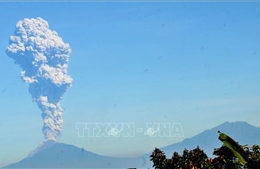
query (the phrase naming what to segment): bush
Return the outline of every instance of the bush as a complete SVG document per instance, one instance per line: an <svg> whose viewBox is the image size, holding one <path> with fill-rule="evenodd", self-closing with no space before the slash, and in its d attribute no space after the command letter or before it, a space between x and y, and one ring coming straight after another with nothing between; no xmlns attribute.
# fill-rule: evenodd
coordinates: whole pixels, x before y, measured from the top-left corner
<svg viewBox="0 0 260 169"><path fill-rule="evenodd" d="M232 149L224 144L224 145L219 148L216 148L212 154L216 156L214 158L210 158L198 147L192 150L184 149L183 153L181 154L174 152L171 158L166 158L166 155L159 148L155 148L152 154L150 159L153 163L153 167L156 169L260 169L260 145L253 145L252 147L246 146L242 146L237 143L231 143L236 144L234 149ZM238 151L239 148L239 152L245 159L247 163L242 163L240 158L237 157L238 153L233 151ZM222 141L224 140L219 139Z"/></svg>

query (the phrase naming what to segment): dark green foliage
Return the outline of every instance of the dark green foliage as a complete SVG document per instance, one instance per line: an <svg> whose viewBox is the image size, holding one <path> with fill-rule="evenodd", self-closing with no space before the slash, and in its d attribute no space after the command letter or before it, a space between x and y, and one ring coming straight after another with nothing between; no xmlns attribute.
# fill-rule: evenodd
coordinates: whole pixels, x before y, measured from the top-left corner
<svg viewBox="0 0 260 169"><path fill-rule="evenodd" d="M260 169L260 146L258 145L254 145L251 147L245 147L246 151L246 152L248 156L249 161L247 165L248 167L248 168L252 169L250 168L255 169Z"/></svg>
<svg viewBox="0 0 260 169"><path fill-rule="evenodd" d="M213 153L215 156L213 159L208 157L202 150L198 147L192 150L184 149L183 153L181 154L174 152L171 158L166 158L165 154L160 149L156 148L150 157L153 162L153 167L156 169L260 169L260 145L253 145L252 147L246 146L242 146L238 144L240 150L246 158L247 162L246 164L242 164L239 160L229 148L224 145L219 148L216 148Z"/></svg>
<svg viewBox="0 0 260 169"><path fill-rule="evenodd" d="M153 153L150 157L151 157L151 161L153 161L155 169L189 169L193 167L197 167L207 169L211 168L210 167L210 163L208 158L206 154L198 147L190 151L186 149L184 150L182 155L180 155L176 152L174 152L171 159L166 159L166 157L165 155L160 149L156 148L155 149Z"/></svg>
<svg viewBox="0 0 260 169"><path fill-rule="evenodd" d="M215 149L213 153L216 156L213 160L212 158L211 168L214 169L227 169L225 168L232 169L239 169L243 168L243 166L235 156L231 150L225 146L223 144L223 146L217 149Z"/></svg>

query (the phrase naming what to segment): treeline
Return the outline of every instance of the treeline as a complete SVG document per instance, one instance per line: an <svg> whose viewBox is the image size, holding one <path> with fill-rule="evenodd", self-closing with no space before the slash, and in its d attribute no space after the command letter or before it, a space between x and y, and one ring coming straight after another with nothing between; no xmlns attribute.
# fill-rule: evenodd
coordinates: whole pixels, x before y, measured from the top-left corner
<svg viewBox="0 0 260 169"><path fill-rule="evenodd" d="M223 144L220 148L216 148L212 154L216 156L214 158L210 158L198 147L192 150L185 149L181 154L174 152L171 158L167 158L164 152L162 152L159 148L155 148L152 154L150 159L153 163L153 167L156 169L260 169L260 145L247 146L249 145L242 146L240 145L227 135L223 133L219 132L219 140L223 142Z"/></svg>

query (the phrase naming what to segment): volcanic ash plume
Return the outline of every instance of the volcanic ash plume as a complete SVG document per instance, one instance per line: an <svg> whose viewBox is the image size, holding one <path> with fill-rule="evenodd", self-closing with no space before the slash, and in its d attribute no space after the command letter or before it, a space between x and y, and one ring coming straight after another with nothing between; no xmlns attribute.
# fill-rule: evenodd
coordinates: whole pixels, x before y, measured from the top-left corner
<svg viewBox="0 0 260 169"><path fill-rule="evenodd" d="M15 60L14 64L18 64L22 68L21 77L25 82L29 84L29 92L32 96L33 101L37 102L38 106L41 110L44 125L42 129L45 139L52 139L56 140L57 137L62 130L62 122L63 124L62 116L63 110L60 105L61 100L63 95L72 84L72 79L67 72L69 57L71 50L68 44L64 43L61 37L58 36L57 32L50 30L47 22L41 18L31 19L26 18L17 23L14 35L10 36L9 45L7 48L6 52L9 57Z"/></svg>

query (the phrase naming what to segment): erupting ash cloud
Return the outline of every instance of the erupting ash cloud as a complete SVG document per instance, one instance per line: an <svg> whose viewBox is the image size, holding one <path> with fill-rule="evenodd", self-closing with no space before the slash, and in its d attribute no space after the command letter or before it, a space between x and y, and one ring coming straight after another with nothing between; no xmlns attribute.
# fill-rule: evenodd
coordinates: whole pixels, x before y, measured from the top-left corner
<svg viewBox="0 0 260 169"><path fill-rule="evenodd" d="M58 36L57 32L50 30L47 22L41 18L31 19L26 18L26 19L21 20L17 23L14 35L10 36L9 45L6 50L7 55L16 61L14 63L19 65L22 69L21 73L21 77L25 82L29 84L29 93L31 94L33 101L37 102L38 106L42 110L43 126L42 131L44 135L45 139L51 139L55 140L62 130L62 122L63 124L62 116L63 110L60 105L61 100L63 95L72 84L72 79L67 72L69 57L71 50L68 44L63 42L62 38Z"/></svg>

